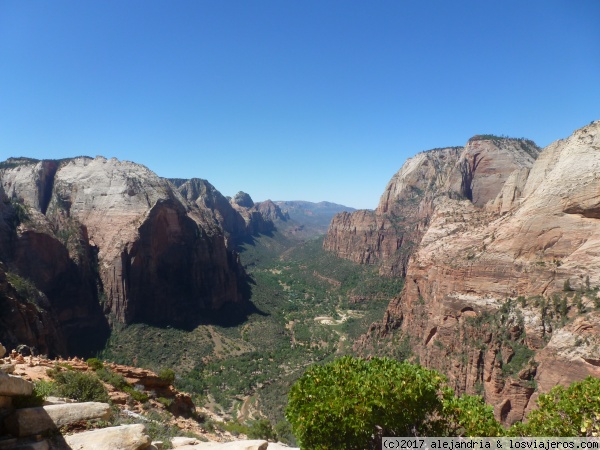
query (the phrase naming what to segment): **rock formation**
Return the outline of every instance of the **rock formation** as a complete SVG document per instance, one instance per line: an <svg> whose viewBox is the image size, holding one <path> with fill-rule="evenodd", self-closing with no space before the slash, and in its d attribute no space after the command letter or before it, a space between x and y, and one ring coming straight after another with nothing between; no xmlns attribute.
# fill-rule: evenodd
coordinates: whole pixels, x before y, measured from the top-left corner
<svg viewBox="0 0 600 450"><path fill-rule="evenodd" d="M149 370L113 364L107 365L103 368L114 374L116 381L121 374L130 386L134 386L138 394L142 393L148 397L144 403L134 401L131 395L105 382L114 405L97 402L79 402L69 399L53 397L46 397L42 406L23 406L24 396L30 396L34 390L32 381L48 380L49 369L58 370L71 370L91 373L90 365L78 358L52 361L42 357L24 358L13 351L0 367L0 446L7 449L64 450L74 449L85 450L157 450L170 444L171 448L194 449L212 448L219 449L291 449L287 446L262 440L235 439L230 433L217 430L207 431L205 423L192 418L184 419L173 407L183 398L187 398L191 407L183 416L190 416L195 409L188 394L177 391L165 380ZM190 437L178 436L162 441L151 442L146 430L159 424L170 425ZM127 404L115 401L118 392L127 398ZM122 419L140 422L127 425L115 425ZM197 408L200 415L208 412L202 408ZM4 354L3 347L0 343L0 359ZM7 368L18 375L4 373Z"/></svg>
<svg viewBox="0 0 600 450"><path fill-rule="evenodd" d="M67 354L65 338L56 316L51 309L47 298L43 293L34 288L33 296L24 291L33 286L19 284L16 288L7 278L6 266L0 262L0 338L9 348L14 349L20 344L25 343L34 348L41 354ZM21 281L26 282L9 273L9 277Z"/></svg>
<svg viewBox="0 0 600 450"><path fill-rule="evenodd" d="M600 201L600 121L576 131L569 139L554 142L539 154L530 141L501 139L484 136L472 138L464 149L446 149L423 153L408 161L389 184L377 211L369 215L361 212L335 218L325 246L348 258L380 263L384 273L395 273L389 262L395 260L386 249L404 249L407 234L414 249L408 252L405 287L399 297L391 302L382 322L376 323L354 346L358 351L369 352L376 340L387 340L392 351L398 340L410 342L414 358L429 367L440 369L459 393L481 393L494 408L497 417L508 424L520 420L533 405L538 392L545 392L557 383L567 384L590 375L600 376L597 324L600 313L594 310L600 305L595 287L600 286L600 225L597 221ZM416 211L418 217L398 220L403 224L413 220L412 235L402 229L397 233L391 233L387 220L407 212ZM406 206L407 193L417 191L413 210Z"/></svg>
<svg viewBox="0 0 600 450"><path fill-rule="evenodd" d="M202 209L212 211L213 218L223 229L227 239L228 246L232 248L258 234L269 233L275 230L275 222L280 221L285 222L290 218L275 204L269 200L255 204L249 194L240 191L234 198L229 200L207 181L200 179L194 178L189 180L179 179L169 179L175 185L180 193L190 202Z"/></svg>
<svg viewBox="0 0 600 450"><path fill-rule="evenodd" d="M380 264L380 274L387 276L406 276L408 261L426 230L434 210L434 199L441 195L459 199L465 197L481 207L491 200L495 200L508 178L530 168L539 151L533 142L520 139L505 139L492 137L476 136L470 140L464 148L458 147L436 149L421 153L408 160L389 182L375 211L362 210L351 213L343 213L334 217L324 241L324 248L343 258L363 264Z"/></svg>
<svg viewBox="0 0 600 450"><path fill-rule="evenodd" d="M280 220L284 221L289 218L281 211L279 207L269 200L255 204L248 194L240 191L230 201L233 208L238 212L245 222L246 230L246 235L251 236L261 234L272 233L275 229L274 221Z"/></svg>
<svg viewBox="0 0 600 450"><path fill-rule="evenodd" d="M141 165L115 159L79 157L60 161L40 161L12 159L0 164L0 177L3 201L0 207L0 255L10 271L29 279L49 300L50 320L56 317L71 353L81 353L87 349L101 346L109 328L105 315L119 322L145 321L150 323L188 325L225 305L244 305L243 287L245 277L237 256L226 244L223 231L210 208L188 202L173 185ZM57 343L49 352L56 353L62 350ZM96 338L96 342L88 342L85 338Z"/></svg>

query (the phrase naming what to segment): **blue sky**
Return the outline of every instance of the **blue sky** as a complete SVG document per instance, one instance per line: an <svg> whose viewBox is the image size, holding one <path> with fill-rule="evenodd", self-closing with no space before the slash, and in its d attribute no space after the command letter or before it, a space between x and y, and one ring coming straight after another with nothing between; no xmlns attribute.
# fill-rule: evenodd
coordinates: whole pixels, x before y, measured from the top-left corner
<svg viewBox="0 0 600 450"><path fill-rule="evenodd" d="M600 117L600 2L596 0L410 1L299 0L49 1L0 0L0 160L12 156L58 158L80 155L101 155L140 162L164 177L206 178L226 196L243 189L255 199L331 201L359 208L375 208L387 182L407 158L425 149L463 144L474 134L488 133L531 138L543 147Z"/></svg>

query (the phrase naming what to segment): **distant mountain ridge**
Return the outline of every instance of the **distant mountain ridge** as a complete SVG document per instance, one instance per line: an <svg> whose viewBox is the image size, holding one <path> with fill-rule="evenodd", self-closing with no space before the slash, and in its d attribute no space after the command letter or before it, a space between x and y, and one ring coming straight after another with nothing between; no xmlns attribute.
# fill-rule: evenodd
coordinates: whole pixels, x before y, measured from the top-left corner
<svg viewBox="0 0 600 450"><path fill-rule="evenodd" d="M343 212L352 212L357 210L354 208L326 201L322 201L317 203L306 201L295 200L297 201L274 201L274 203L280 207L282 211L286 211L291 220L303 226L305 232L317 235L321 235L326 233L331 221L336 214Z"/></svg>

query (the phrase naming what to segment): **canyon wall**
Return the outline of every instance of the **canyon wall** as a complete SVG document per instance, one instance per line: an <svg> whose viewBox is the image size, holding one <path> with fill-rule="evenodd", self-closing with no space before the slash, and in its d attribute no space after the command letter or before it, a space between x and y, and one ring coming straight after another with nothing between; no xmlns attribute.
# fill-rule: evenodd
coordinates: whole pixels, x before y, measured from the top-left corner
<svg viewBox="0 0 600 450"><path fill-rule="evenodd" d="M9 272L28 278L47 296L52 314L58 322L72 353L89 337L105 338L108 332L108 319L124 323L142 321L155 324L192 325L205 315L227 305L243 310L247 301L244 295L245 275L236 253L227 247L223 229L215 218L217 209L189 201L170 183L139 164L113 159L80 157L61 161L38 161L11 159L0 165L0 175L6 219L0 225L1 253ZM58 352L62 349L56 345L53 351Z"/></svg>
<svg viewBox="0 0 600 450"><path fill-rule="evenodd" d="M478 136L452 154L454 161L432 180L422 167L429 155L441 151L426 152L408 161L390 183L377 210L367 216L370 229L390 211L390 200L410 190L414 181L407 176L412 167L419 167L418 188L439 181L439 187L426 202L420 200L418 211L425 211L409 255L404 290L390 304L382 321L374 324L356 343L355 350L367 354L384 345L392 353L402 345L410 347L414 359L427 366L441 370L459 393L482 394L495 409L496 416L507 424L521 420L526 412L535 406L535 397L558 383L567 384L590 375L600 376L600 348L598 287L600 283L600 122L594 122L539 152L529 141ZM371 250L383 272L389 274L389 261L394 259L363 237L363 245L356 244L350 257ZM342 256L344 236L333 225L327 246ZM337 223L353 221L361 216L338 217ZM373 235L389 241L390 237L377 230ZM393 204L396 217L404 211ZM391 236L398 242L404 233Z"/></svg>
<svg viewBox="0 0 600 450"><path fill-rule="evenodd" d="M518 174L529 170L540 150L533 142L520 139L488 138L477 136L469 141L465 147L455 147L436 149L421 153L409 159L388 183L375 211L364 210L339 214L334 217L324 241L324 248L340 257L364 264L378 264L382 276L405 276L410 255L414 252L427 228L434 209L434 199L442 195L457 199L465 198L480 206L495 200L508 179L518 180Z"/></svg>
<svg viewBox="0 0 600 450"><path fill-rule="evenodd" d="M214 219L223 230L229 247L233 249L239 244L259 234L269 233L275 231L275 222L286 222L290 217L281 210L279 206L269 200L263 202L255 203L248 193L240 192L233 198L226 198L213 186L206 180L194 178L189 180L181 179L169 179L187 201L196 205L202 210L212 211Z"/></svg>

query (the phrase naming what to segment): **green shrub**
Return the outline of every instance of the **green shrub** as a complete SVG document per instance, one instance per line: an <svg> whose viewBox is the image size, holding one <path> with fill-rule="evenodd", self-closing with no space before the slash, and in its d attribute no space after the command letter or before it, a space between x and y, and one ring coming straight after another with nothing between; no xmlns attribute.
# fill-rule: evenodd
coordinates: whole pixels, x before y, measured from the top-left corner
<svg viewBox="0 0 600 450"><path fill-rule="evenodd" d="M260 419L255 421L250 424L250 428L247 436L251 439L256 439L269 440L274 441L276 437L276 434L269 420L264 419Z"/></svg>
<svg viewBox="0 0 600 450"><path fill-rule="evenodd" d="M97 369L96 374L98 378L107 383L120 390L124 390L125 387L129 386L123 376L115 373L106 368L102 368L98 370Z"/></svg>
<svg viewBox="0 0 600 450"><path fill-rule="evenodd" d="M168 368L163 368L159 373L159 377L163 380L169 382L169 384L173 384L173 383L175 379L175 373L172 369Z"/></svg>
<svg viewBox="0 0 600 450"><path fill-rule="evenodd" d="M68 370L56 373L54 378L57 387L57 391L59 395L79 401L84 402L90 401L103 402L108 402L109 398L108 394L104 386L95 374Z"/></svg>
<svg viewBox="0 0 600 450"><path fill-rule="evenodd" d="M87 364L92 370L97 371L103 368L104 368L104 366L102 362L97 358L88 358L86 362Z"/></svg>
<svg viewBox="0 0 600 450"><path fill-rule="evenodd" d="M144 403L148 401L149 399L148 395L142 391L138 390L131 386L127 385L122 390L131 396L132 399L139 402Z"/></svg>
<svg viewBox="0 0 600 450"><path fill-rule="evenodd" d="M377 426L382 429L383 436L411 436L415 430L426 430L429 418L442 410L441 390L445 378L435 371L385 358L374 358L370 361L346 356L324 366L313 366L291 387L286 416L301 447L309 449L364 449L373 445L373 435Z"/></svg>
<svg viewBox="0 0 600 450"><path fill-rule="evenodd" d="M238 436L241 434L249 435L250 431L250 427L246 425L235 422L228 422L217 425L225 431L227 431L233 435Z"/></svg>
<svg viewBox="0 0 600 450"><path fill-rule="evenodd" d="M173 399L170 398L160 397L156 399L157 401L167 408L169 408L173 403Z"/></svg>
<svg viewBox="0 0 600 450"><path fill-rule="evenodd" d="M461 436L474 437L481 436L492 437L504 435L504 430L498 421L495 420L492 406L486 404L481 396L476 396L464 395L460 397L456 397L448 392L444 399L442 412L439 421L438 434L449 436Z"/></svg>
<svg viewBox="0 0 600 450"><path fill-rule="evenodd" d="M274 432L275 430L277 440L286 444L291 445L295 445L295 439L292 432L292 428L290 424L286 420L282 420L275 425Z"/></svg>

